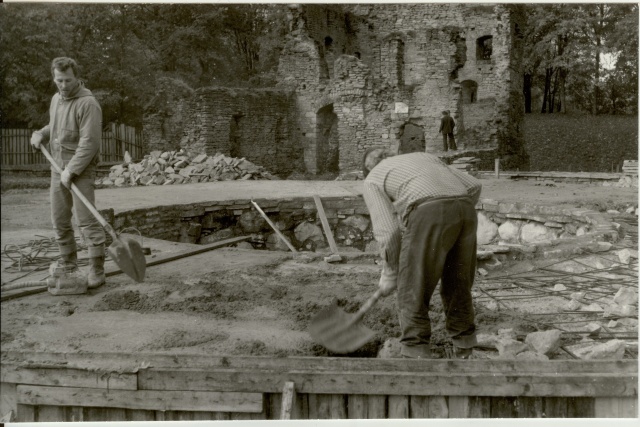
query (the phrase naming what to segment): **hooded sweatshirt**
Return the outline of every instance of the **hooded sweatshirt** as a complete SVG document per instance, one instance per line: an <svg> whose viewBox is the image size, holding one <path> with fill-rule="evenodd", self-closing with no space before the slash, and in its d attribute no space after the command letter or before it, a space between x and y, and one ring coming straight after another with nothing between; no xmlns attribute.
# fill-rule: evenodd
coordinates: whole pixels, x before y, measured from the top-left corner
<svg viewBox="0 0 640 427"><path fill-rule="evenodd" d="M59 93L55 94L52 99L49 112L50 116L50 123L40 130L44 140L49 142L51 155L61 168L65 168L75 175L92 174L99 161L99 156L102 134L102 114L100 106L90 90L86 89L83 83L79 82L78 87L66 98Z"/></svg>

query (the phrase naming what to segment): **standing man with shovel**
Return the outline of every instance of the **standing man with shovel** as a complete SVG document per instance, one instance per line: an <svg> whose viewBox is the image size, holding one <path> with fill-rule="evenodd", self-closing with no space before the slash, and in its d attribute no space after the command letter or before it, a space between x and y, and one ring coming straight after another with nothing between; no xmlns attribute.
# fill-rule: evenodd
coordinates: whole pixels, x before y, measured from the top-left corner
<svg viewBox="0 0 640 427"><path fill-rule="evenodd" d="M384 263L378 289L382 295L388 295L398 288L401 355L411 358L430 358L431 325L428 312L431 298L437 284L441 280L440 291L446 319L446 331L453 341L456 358L468 358L476 344L474 314L471 291L475 275L477 218L475 209L481 190L479 181L467 174L449 167L436 156L425 153L413 153L397 155L383 148L373 148L366 151L363 160L363 173L365 177L363 195L370 213L374 235L380 245Z"/></svg>
<svg viewBox="0 0 640 427"><path fill-rule="evenodd" d="M58 90L52 99L49 111L50 123L32 135L31 144L35 149L40 149L41 144L48 142L54 160L63 171L59 174L52 165L50 193L52 221L61 258L52 268L62 269L64 273L63 280L75 283L87 282L89 288L97 288L105 283L104 263L105 259L105 231L91 212L70 189L72 181L91 203L95 202L94 183L100 148L102 116L101 108L90 90L86 89L83 82L79 80L79 67L72 58L60 57L52 60L51 73ZM80 272L77 265L77 249L71 220L72 209L88 247L90 267L88 277Z"/></svg>

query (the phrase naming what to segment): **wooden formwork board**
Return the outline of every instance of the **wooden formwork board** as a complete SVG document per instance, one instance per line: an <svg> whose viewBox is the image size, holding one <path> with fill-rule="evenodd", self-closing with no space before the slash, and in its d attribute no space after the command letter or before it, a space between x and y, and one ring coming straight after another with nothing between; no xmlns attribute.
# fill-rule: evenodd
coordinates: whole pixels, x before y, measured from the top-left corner
<svg viewBox="0 0 640 427"><path fill-rule="evenodd" d="M0 367L2 387L2 411L13 410L18 414L18 421L190 420L243 419L451 418L542 417L637 417L637 361L552 361L364 359L295 357L287 358L252 357L217 357L152 354L80 354L3 352Z"/></svg>

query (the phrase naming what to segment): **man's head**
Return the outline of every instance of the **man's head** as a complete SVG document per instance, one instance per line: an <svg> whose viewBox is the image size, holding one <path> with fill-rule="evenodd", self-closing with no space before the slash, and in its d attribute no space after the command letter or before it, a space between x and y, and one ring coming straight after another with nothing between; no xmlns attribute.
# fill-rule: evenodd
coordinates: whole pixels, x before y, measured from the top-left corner
<svg viewBox="0 0 640 427"><path fill-rule="evenodd" d="M443 116L447 116L449 115L449 111L448 110L444 110L443 112L442 110L442 114Z"/></svg>
<svg viewBox="0 0 640 427"><path fill-rule="evenodd" d="M379 163L386 158L395 155L392 151L385 148L379 147L373 147L366 150L363 156L362 168L363 176L366 178L371 170Z"/></svg>
<svg viewBox="0 0 640 427"><path fill-rule="evenodd" d="M79 78L79 68L75 60L65 57L59 57L52 60L51 70L54 82L63 96L68 96L72 91L76 89L79 83L78 76Z"/></svg>

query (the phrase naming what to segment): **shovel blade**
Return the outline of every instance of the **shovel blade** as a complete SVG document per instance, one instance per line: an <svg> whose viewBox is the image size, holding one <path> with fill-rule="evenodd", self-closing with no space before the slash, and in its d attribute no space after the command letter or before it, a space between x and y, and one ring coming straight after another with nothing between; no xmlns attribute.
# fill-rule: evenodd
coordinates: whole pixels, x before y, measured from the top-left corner
<svg viewBox="0 0 640 427"><path fill-rule="evenodd" d="M143 282L145 277L146 265L146 260L140 244L134 239L123 236L119 236L118 238L113 240L112 244L108 248L108 252L111 258L123 272L137 282Z"/></svg>
<svg viewBox="0 0 640 427"><path fill-rule="evenodd" d="M365 326L359 321L355 321L355 316L347 313L338 307L337 303L335 300L331 305L322 310L310 321L309 332L313 340L333 352L341 354L353 352L360 348L372 339L376 335L373 331Z"/></svg>

